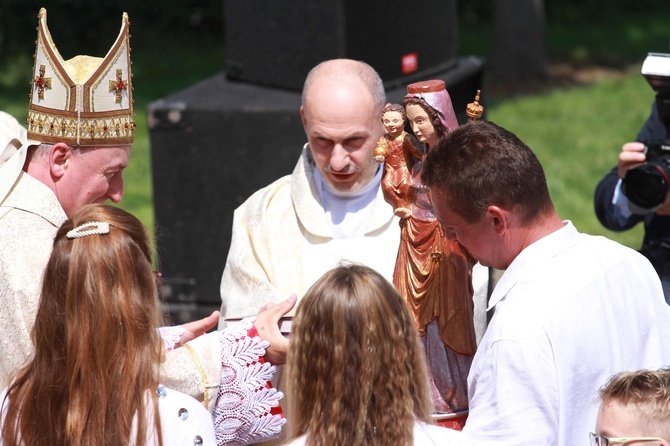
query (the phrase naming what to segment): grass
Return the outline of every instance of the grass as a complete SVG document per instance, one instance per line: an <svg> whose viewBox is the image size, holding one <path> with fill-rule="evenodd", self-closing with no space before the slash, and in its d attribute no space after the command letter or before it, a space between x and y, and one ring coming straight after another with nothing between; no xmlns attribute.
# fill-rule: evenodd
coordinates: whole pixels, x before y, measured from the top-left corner
<svg viewBox="0 0 670 446"><path fill-rule="evenodd" d="M596 218L593 208L593 195L598 182L616 163L618 153L623 143L634 139L650 111L652 91L638 71L627 74L620 78L603 80L587 86L568 89L557 89L533 96L500 101L489 108L489 119L514 132L535 151L545 170L551 195L561 218L572 220L582 232L605 235L631 247L639 247L642 236L642 227L622 233L614 233L603 228Z"/></svg>
<svg viewBox="0 0 670 446"><path fill-rule="evenodd" d="M594 189L598 181L616 162L616 158L622 144L634 138L648 114L654 94L639 73L639 66L647 51L668 51L667 26L670 16L652 11L635 14L620 14L610 11L606 17L593 19L578 26L568 19L547 25L547 52L551 62L564 62L576 68L595 64L622 69L619 76L595 81L583 86L549 88L530 95L514 96L498 94L492 87L487 118L514 132L536 152L546 171L549 187L556 207L562 218L572 220L579 229L587 233L602 234L635 248L639 246L642 236L641 228L619 234L606 231L595 218L592 201ZM204 35L194 32L176 35L166 32L147 35L141 40L132 40L136 120L138 125L129 166L125 173L126 192L121 206L139 217L149 228L153 228L153 194L151 182L151 159L146 114L147 103L182 89L223 69L225 57L222 34ZM17 54L13 63L0 68L0 107L21 120L25 119L32 55ZM491 59L493 34L490 24L483 23L474 16L462 16L460 32L461 54L479 54Z"/></svg>

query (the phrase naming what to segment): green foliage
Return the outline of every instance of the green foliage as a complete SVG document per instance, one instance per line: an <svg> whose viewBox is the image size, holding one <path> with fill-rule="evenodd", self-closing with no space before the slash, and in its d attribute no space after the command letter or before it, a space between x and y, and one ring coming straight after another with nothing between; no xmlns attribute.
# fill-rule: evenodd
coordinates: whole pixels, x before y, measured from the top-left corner
<svg viewBox="0 0 670 446"><path fill-rule="evenodd" d="M566 2L544 2L547 8L545 15L545 46L548 57L553 62L568 62L578 66L597 64L620 68L643 59L648 52L668 52L670 35L667 24L670 19L670 9L667 5L667 0L650 0L634 3L630 1L606 2L593 0L582 6L567 6ZM482 55L491 60L495 49L493 33L492 1L477 0L473 2L459 2L460 25L459 30L461 53ZM586 11L590 8L595 8L595 4L608 10L590 14ZM645 4L649 7L635 8L635 4Z"/></svg>
<svg viewBox="0 0 670 446"><path fill-rule="evenodd" d="M148 0L137 1L125 0L2 0L0 11L0 63L17 54L33 55L36 33L37 15L41 7L46 7L48 14L48 23L61 54L66 60L82 52L82 42L85 42L84 54L95 55L104 55L116 37L121 23L121 12L128 12L131 22L132 41L142 47L149 47L171 35L178 34L185 36L195 33L218 33L222 40L223 17L221 0L190 0L170 1Z"/></svg>
<svg viewBox="0 0 670 446"><path fill-rule="evenodd" d="M102 56L109 50L120 29L122 11L128 11L131 22L131 41L133 69L134 104L137 126L128 168L124 172L124 197L120 206L137 216L149 228L153 228L153 199L151 175L151 155L146 113L148 103L180 90L223 69L225 60L223 31L221 24L221 3L210 0L191 0L180 3L179 7L164 8L160 2L154 0L141 2L102 1L92 5L90 1L81 0L36 2L23 0L2 0L14 7L15 14L7 15L8 8L0 8L0 46L5 52L0 52L0 109L13 115L21 122L25 123L32 70L37 17L40 6L47 7L49 28L62 56L67 59L77 54ZM2 39L8 29L17 31L11 40ZM79 19L64 19L68 14Z"/></svg>
<svg viewBox="0 0 670 446"><path fill-rule="evenodd" d="M535 151L545 170L551 195L561 218L572 220L582 232L605 235L629 246L638 248L642 238L642 227L622 233L609 232L599 224L593 209L593 195L598 182L616 163L618 154L624 142L634 140L642 124L648 116L654 93L639 72L631 72L621 78L604 80L585 87L577 87L566 90L558 89L539 95L498 101L489 107L488 118L516 134Z"/></svg>
<svg viewBox="0 0 670 446"><path fill-rule="evenodd" d="M666 14L659 14L658 10L650 9L631 15L619 10L612 11L604 17L596 16L594 20L587 23L577 33L572 21L555 19L548 22L547 37L547 51L555 61L568 61L581 65L596 64L614 67L622 67L634 61L642 60L648 52L668 52L670 35L667 24L670 19L670 9L666 5L661 11L666 10Z"/></svg>

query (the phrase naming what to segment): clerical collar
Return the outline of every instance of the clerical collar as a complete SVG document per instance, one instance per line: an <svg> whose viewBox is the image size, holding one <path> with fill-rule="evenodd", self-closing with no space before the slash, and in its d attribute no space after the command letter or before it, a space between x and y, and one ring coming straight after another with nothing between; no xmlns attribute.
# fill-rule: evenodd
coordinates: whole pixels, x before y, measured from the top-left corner
<svg viewBox="0 0 670 446"><path fill-rule="evenodd" d="M372 180L362 188L354 192L339 192L324 180L317 168L314 169L314 179L320 196L326 219L332 230L332 234L335 239L344 239L364 236L369 223L383 172L381 164Z"/></svg>

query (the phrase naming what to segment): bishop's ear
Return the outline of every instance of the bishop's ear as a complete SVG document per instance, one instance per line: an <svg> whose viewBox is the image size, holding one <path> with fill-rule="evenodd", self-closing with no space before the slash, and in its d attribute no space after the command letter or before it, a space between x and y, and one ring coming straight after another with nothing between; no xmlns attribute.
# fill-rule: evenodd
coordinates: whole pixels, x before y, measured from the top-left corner
<svg viewBox="0 0 670 446"><path fill-rule="evenodd" d="M49 155L49 162L51 174L54 178L59 178L63 176L67 168L69 161L73 155L72 150L67 144L61 142L53 145Z"/></svg>

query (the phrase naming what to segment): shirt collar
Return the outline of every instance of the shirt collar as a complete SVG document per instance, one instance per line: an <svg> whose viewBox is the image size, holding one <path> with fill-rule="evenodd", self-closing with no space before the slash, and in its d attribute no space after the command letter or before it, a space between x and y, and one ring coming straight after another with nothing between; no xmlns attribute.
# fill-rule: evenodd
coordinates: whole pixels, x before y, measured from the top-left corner
<svg viewBox="0 0 670 446"><path fill-rule="evenodd" d="M531 274L534 269L541 267L545 261L555 256L568 249L578 242L580 234L574 226L571 221L565 219L563 227L552 233L534 242L521 251L508 267L498 282L491 296L487 310L491 309L506 296L513 287L527 274Z"/></svg>

